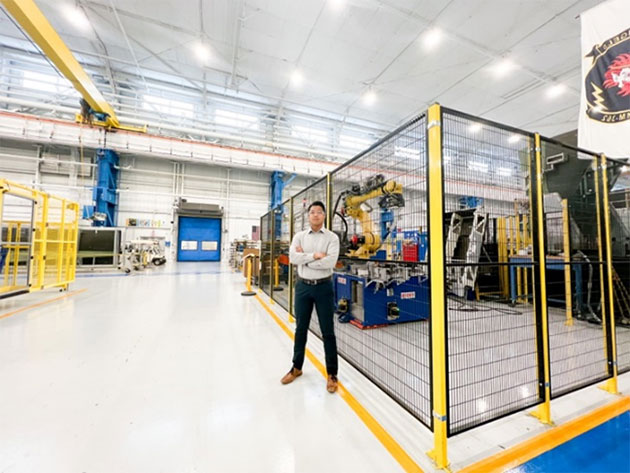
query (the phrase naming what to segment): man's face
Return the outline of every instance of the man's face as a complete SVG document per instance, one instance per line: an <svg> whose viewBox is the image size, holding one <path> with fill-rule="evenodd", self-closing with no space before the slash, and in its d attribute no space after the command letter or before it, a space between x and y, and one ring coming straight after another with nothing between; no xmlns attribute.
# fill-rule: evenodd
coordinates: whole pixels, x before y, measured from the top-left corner
<svg viewBox="0 0 630 473"><path fill-rule="evenodd" d="M309 221L312 227L317 227L322 226L324 222L325 218L325 214L322 208L318 206L313 206L309 211Z"/></svg>

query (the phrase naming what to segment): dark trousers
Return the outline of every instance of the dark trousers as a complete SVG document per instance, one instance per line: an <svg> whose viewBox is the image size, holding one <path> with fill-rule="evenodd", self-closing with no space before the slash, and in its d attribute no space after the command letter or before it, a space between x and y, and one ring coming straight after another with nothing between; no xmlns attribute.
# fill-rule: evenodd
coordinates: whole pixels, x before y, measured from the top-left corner
<svg viewBox="0 0 630 473"><path fill-rule="evenodd" d="M338 366L336 340L334 332L334 297L332 281L314 285L308 285L298 280L295 291L295 311L296 325L294 347L293 366L301 370L304 362L305 350L308 330L314 305L316 309L324 343L327 374L337 376Z"/></svg>

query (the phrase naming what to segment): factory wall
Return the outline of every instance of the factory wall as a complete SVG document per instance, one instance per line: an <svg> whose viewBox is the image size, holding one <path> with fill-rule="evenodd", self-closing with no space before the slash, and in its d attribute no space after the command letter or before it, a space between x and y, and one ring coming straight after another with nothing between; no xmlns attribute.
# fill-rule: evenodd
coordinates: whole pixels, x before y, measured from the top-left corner
<svg viewBox="0 0 630 473"><path fill-rule="evenodd" d="M194 202L217 204L224 209L223 232L223 251L226 259L229 242L236 238L251 237L252 226L259 225L260 215L268 210L270 198L269 192L270 172L240 169L146 157L123 155L120 160L118 226L126 227L126 240L138 239L143 236L164 237L164 241L176 242L175 206L178 199L182 197ZM94 181L94 150L83 150L71 147L42 148L31 142L0 141L0 177L40 188L45 191L77 201L83 206L92 204L92 189ZM10 200L5 204L5 215L16 218L30 216L28 207L18 200ZM298 177L285 190L285 196L308 185L312 180ZM128 219L151 221L151 227L128 226ZM81 225L90 226L90 221L81 221Z"/></svg>

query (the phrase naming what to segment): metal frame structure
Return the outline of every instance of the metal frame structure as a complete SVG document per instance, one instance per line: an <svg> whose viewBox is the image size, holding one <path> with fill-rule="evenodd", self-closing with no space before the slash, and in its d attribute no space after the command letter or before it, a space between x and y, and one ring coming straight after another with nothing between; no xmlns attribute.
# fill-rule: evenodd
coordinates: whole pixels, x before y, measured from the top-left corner
<svg viewBox="0 0 630 473"><path fill-rule="evenodd" d="M421 419L412 407L371 375L341 348L338 352L434 432L434 447L428 454L441 469L448 466L447 443L448 437L520 410L536 406L534 414L544 424L552 423L551 399L589 384L605 380L604 389L612 393L617 393L617 343L615 326L608 171L605 157L543 138L537 133L529 133L434 104L423 114L398 129L302 191L290 198L290 238L298 231L299 201L307 201L315 186L323 187L327 211L326 226L334 229L334 201L348 177L339 177L345 169L372 169L375 161L366 161L371 154L421 118L426 119L426 134L423 138L426 149L426 169L414 168L426 178L428 250L428 262L399 263L428 266L429 283L430 383L431 419ZM546 147L564 146L567 152L592 158L592 177L598 210L589 216L599 232L596 243L600 257L596 262L601 274L599 278L603 342L598 352L605 351L606 368L594 377L579 381L581 366L573 366L570 383L554 395L552 388L555 376L552 354L563 348L553 345L559 327L566 331L589 330L593 343L597 343L597 328L574 320L571 290L577 276L572 276L572 269L584 264L571 259L574 218L570 211L571 201L560 200L562 256L549 256L546 205L549 185L546 166L553 161ZM480 345L479 352L488 349L485 345L489 333L476 329L474 320L462 319L462 313L453 303L451 266L474 266L472 270L495 268L498 291L484 293L477 287L458 304L467 304L476 297L475 304L482 304L494 295L509 303L510 293L506 288L511 284L519 287L511 305L522 312L510 312L495 303L486 317L507 320L513 316L526 317L524 309L533 316L522 329L528 336L524 344L532 358L533 392L513 404L499 405L487 415L462 410L461 391L457 395L461 401L454 402L461 363L453 350L464 329L470 331L465 336ZM456 176L448 172L447 153L453 152L453 120L461 120L460 128L476 122L492 133L502 133L502 139L516 133L520 138L521 184L515 188L527 210L523 212L505 198L501 212L491 218L498 245L499 262L447 262L446 210L453 205L452 195L472 189L473 183L456 181ZM549 271L560 269L564 307L558 309L556 300L548 292ZM466 403L485 403L474 386L493 381L491 377L477 380L468 387ZM292 321L295 272L291 267L289 281L289 316ZM273 298L273 278L269 277L269 288L263 288ZM471 140L459 137L465 153ZM484 232L480 233L473 243L481 244ZM262 217L268 218L273 233L273 219L270 213ZM311 330L318 335L318 327L312 321ZM445 136L445 126L451 126L450 136ZM393 262L376 258L374 264ZM497 361L511 364L508 356ZM409 377L419 376L410 371Z"/></svg>
<svg viewBox="0 0 630 473"><path fill-rule="evenodd" d="M79 213L79 203L60 197L51 195L23 185L5 180L0 180L0 226L4 237L6 228L6 238L2 239L3 250L7 250L3 259L5 279L4 284L0 289L0 297L4 297L56 287L66 290L69 284L75 280L76 268ZM4 219L4 203L8 196L13 196L30 202L30 220ZM29 236L26 241L21 241L22 229L27 229ZM18 274L22 275L23 284L18 284ZM27 252L26 258L21 257L22 251ZM13 275L9 283L9 274Z"/></svg>

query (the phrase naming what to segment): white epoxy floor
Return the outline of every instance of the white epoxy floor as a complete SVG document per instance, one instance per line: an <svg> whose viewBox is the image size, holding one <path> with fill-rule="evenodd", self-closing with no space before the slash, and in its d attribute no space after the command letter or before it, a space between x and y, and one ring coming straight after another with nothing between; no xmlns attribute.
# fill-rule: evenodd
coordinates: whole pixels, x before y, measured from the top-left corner
<svg viewBox="0 0 630 473"><path fill-rule="evenodd" d="M307 473L402 472L402 468L340 396L325 392L325 380L307 359L303 376L290 386L282 386L278 380L291 366L292 342L255 298L242 298L243 276L217 264L189 264L170 265L129 276L80 276L70 289L88 291L0 319L0 473L99 473L154 472L177 473L208 472ZM432 448L432 433L344 361L340 359L340 381L426 472L435 471L425 452ZM523 411L449 439L449 454L454 471L547 429ZM552 402L553 419L560 423L616 398L592 386ZM0 301L0 315L60 296L57 292L48 291ZM323 361L323 349L317 337L309 336L309 348ZM630 373L620 377L620 388L626 392L630 389ZM286 322L286 313L277 305L271 307Z"/></svg>
<svg viewBox="0 0 630 473"><path fill-rule="evenodd" d="M188 264L128 277L80 277L70 290L89 288L83 293L0 320L0 473L64 472L169 472L398 472L401 468L339 396L325 392L325 379L307 362L305 375L291 386L282 386L278 381L291 365L291 342L254 298L241 298L242 277L216 264ZM48 292L0 302L0 315L59 295Z"/></svg>

